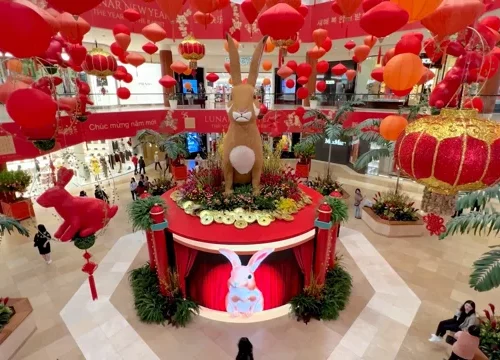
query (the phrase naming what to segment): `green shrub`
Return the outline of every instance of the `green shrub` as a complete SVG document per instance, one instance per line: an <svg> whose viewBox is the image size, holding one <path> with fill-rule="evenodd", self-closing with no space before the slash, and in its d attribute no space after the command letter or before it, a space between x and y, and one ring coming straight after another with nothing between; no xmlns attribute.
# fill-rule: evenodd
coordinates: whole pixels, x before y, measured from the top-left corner
<svg viewBox="0 0 500 360"><path fill-rule="evenodd" d="M91 248L95 243L96 239L96 235L91 235L87 237L81 237L77 236L73 238L73 242L76 247L81 250L87 250Z"/></svg>
<svg viewBox="0 0 500 360"><path fill-rule="evenodd" d="M299 163L302 164L309 164L312 158L314 157L315 153L315 144L310 142L299 142L293 147L294 153L295 156L299 159Z"/></svg>
<svg viewBox="0 0 500 360"><path fill-rule="evenodd" d="M5 325L9 322L11 317L12 317L13 313L12 309L6 305L7 301L4 302L6 303L0 302L0 331L2 330Z"/></svg>
<svg viewBox="0 0 500 360"><path fill-rule="evenodd" d="M15 192L24 193L28 187L31 182L31 176L28 172L21 170L14 171L0 171L0 191L9 192Z"/></svg>
<svg viewBox="0 0 500 360"><path fill-rule="evenodd" d="M132 223L132 228L134 232L141 230L145 231L150 229L153 224L149 211L156 204L163 207L166 212L167 207L164 199L159 196L149 196L151 197L137 199L137 200L129 204L128 211L129 217Z"/></svg>
<svg viewBox="0 0 500 360"><path fill-rule="evenodd" d="M320 193L325 196L329 196L333 192L338 192L344 196L345 194L341 184L336 181L329 175L323 177L319 176L308 182L308 186L312 188Z"/></svg>
<svg viewBox="0 0 500 360"><path fill-rule="evenodd" d="M389 192L382 194L378 192L373 199L374 203L372 209L376 215L383 219L391 221L414 221L418 220L417 209L413 207L414 203L407 195L394 192Z"/></svg>
<svg viewBox="0 0 500 360"><path fill-rule="evenodd" d="M331 220L334 224L348 221L349 214L347 205L343 199L337 197L325 196L324 200L332 209Z"/></svg>

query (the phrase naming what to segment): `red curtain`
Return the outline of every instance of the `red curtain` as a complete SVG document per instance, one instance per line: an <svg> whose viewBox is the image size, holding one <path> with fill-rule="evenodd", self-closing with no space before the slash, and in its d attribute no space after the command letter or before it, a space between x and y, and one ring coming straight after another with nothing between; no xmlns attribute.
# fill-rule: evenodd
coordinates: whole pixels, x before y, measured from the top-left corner
<svg viewBox="0 0 500 360"><path fill-rule="evenodd" d="M294 247L293 251L298 264L304 276L304 282L305 286L309 286L311 278L313 261L314 245L314 239L312 239L299 246Z"/></svg>
<svg viewBox="0 0 500 360"><path fill-rule="evenodd" d="M286 304L291 298L299 293L303 287L303 277L291 250L285 250L270 255L255 272L255 278L258 289L262 292L264 299L264 310L271 309ZM226 312L225 298L228 292L228 280L230 279L232 267L228 260L222 255L199 252L195 263L187 280L188 292L189 296L207 308ZM247 264L251 256L240 256L243 264Z"/></svg>
<svg viewBox="0 0 500 360"><path fill-rule="evenodd" d="M190 248L178 243L179 242L174 242L174 247L175 255L177 270L179 277L179 284L182 291L185 296L186 294L186 279L189 274L194 263L198 252L197 250Z"/></svg>

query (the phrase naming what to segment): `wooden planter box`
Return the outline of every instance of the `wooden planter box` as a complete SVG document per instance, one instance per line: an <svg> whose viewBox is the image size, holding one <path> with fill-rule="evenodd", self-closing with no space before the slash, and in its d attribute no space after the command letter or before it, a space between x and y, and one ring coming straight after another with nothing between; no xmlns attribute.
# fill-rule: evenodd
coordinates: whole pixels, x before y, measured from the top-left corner
<svg viewBox="0 0 500 360"><path fill-rule="evenodd" d="M3 214L9 217L11 217L17 220L22 220L30 218L34 216L34 212L33 205L31 199L25 199L14 202L7 202L1 201L1 205Z"/></svg>
<svg viewBox="0 0 500 360"><path fill-rule="evenodd" d="M416 221L389 221L381 218L374 213L372 209L368 207L364 207L362 210L362 218L363 220L373 232L388 237L419 237L424 235L425 229L424 224L421 218Z"/></svg>
<svg viewBox="0 0 500 360"><path fill-rule="evenodd" d="M185 165L181 165L179 166L174 166L172 167L173 171L173 176L176 181L186 180L188 172L187 171L187 166Z"/></svg>
<svg viewBox="0 0 500 360"><path fill-rule="evenodd" d="M24 344L36 329L36 325L32 307L28 299L26 298L11 298L7 304L8 306L12 306L16 312L9 322L0 332L0 360L6 360L11 359L14 355Z"/></svg>
<svg viewBox="0 0 500 360"><path fill-rule="evenodd" d="M310 162L309 164L302 164L298 163L296 164L295 175L296 175L300 178L306 178L306 180L309 176L311 166Z"/></svg>

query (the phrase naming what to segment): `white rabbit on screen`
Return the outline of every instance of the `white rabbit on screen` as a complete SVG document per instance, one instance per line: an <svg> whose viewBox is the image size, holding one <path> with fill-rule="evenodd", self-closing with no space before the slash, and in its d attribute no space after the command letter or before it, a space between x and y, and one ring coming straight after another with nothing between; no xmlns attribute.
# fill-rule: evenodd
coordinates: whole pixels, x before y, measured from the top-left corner
<svg viewBox="0 0 500 360"><path fill-rule="evenodd" d="M263 311L264 305L264 299L262 293L257 287L254 274L257 269L260 265L275 249L264 249L257 252L251 257L247 266L243 266L239 257L236 253L231 250L225 249L219 249L219 252L227 258L231 263L232 267L231 276L228 282L228 293L225 300L226 306L226 311L233 316L238 316L241 314L248 316L254 313Z"/></svg>

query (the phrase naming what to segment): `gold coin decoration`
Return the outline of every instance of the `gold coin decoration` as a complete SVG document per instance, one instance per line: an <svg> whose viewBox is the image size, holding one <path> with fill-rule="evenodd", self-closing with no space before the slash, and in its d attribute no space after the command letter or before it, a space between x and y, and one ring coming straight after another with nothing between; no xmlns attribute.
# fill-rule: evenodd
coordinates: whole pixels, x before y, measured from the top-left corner
<svg viewBox="0 0 500 360"><path fill-rule="evenodd" d="M192 201L186 201L182 203L182 207L185 211L188 208L192 207L194 204L194 202Z"/></svg>
<svg viewBox="0 0 500 360"><path fill-rule="evenodd" d="M235 221L235 219L233 215L229 214L228 215L224 215L223 218L223 223L227 225L232 225Z"/></svg>
<svg viewBox="0 0 500 360"><path fill-rule="evenodd" d="M248 223L246 221L242 220L237 220L236 222L235 220L234 226L239 229L243 229L247 227L248 225Z"/></svg>
<svg viewBox="0 0 500 360"><path fill-rule="evenodd" d="M243 213L246 211L242 208L237 208L233 210L233 213L237 214L239 213Z"/></svg>
<svg viewBox="0 0 500 360"><path fill-rule="evenodd" d="M213 223L214 219L211 215L205 215L205 216L201 218L201 223L204 225L209 225Z"/></svg>
<svg viewBox="0 0 500 360"><path fill-rule="evenodd" d="M245 213L235 213L235 215L234 216L236 221L245 221Z"/></svg>
<svg viewBox="0 0 500 360"><path fill-rule="evenodd" d="M257 221L260 226L264 226L265 227L270 225L271 223L271 221L269 217L259 217Z"/></svg>
<svg viewBox="0 0 500 360"><path fill-rule="evenodd" d="M213 215L211 211L207 210L203 210L199 213L199 217L202 218L206 216Z"/></svg>
<svg viewBox="0 0 500 360"><path fill-rule="evenodd" d="M289 214L285 214L282 218L284 220L289 222L294 220L294 217L293 216Z"/></svg>
<svg viewBox="0 0 500 360"><path fill-rule="evenodd" d="M219 214L214 215L214 221L219 224L222 224L224 219L224 217L221 213L217 213Z"/></svg>

